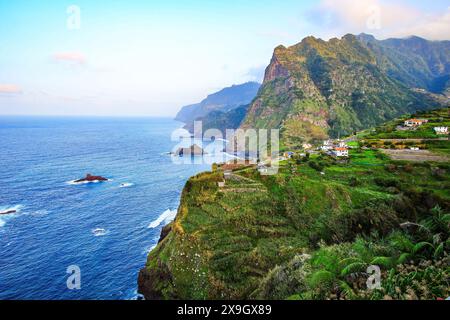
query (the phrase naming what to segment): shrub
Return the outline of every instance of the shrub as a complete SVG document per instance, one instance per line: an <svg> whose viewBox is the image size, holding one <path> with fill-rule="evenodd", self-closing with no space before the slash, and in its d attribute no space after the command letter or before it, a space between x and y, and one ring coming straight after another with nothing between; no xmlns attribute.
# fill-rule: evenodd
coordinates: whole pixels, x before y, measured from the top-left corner
<svg viewBox="0 0 450 320"><path fill-rule="evenodd" d="M379 186L384 188L393 187L398 188L400 185L399 181L397 179L393 178L384 178L378 177L374 179L374 182Z"/></svg>
<svg viewBox="0 0 450 320"><path fill-rule="evenodd" d="M264 278L258 288L253 294L253 298L269 300L280 300L285 299L297 293L305 291L307 289L306 278L310 271L310 267L307 261L310 257L307 255L298 255L285 265L276 267L269 272Z"/></svg>
<svg viewBox="0 0 450 320"><path fill-rule="evenodd" d="M324 168L325 167L321 164L315 161L309 161L308 164L310 167L320 172L322 172Z"/></svg>

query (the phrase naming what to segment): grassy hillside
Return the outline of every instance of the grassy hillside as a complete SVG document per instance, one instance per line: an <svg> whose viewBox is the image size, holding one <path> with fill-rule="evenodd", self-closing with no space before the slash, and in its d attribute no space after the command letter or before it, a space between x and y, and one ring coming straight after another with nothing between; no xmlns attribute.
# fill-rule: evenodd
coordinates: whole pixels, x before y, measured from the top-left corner
<svg viewBox="0 0 450 320"><path fill-rule="evenodd" d="M225 187L220 188L217 183L223 180L223 170L215 165L212 171L191 178L186 185L176 220L164 230L165 237L149 256L147 266L140 272L139 289L149 299L367 299L434 299L450 297L450 270L449 266L450 238L450 162L417 162L393 161L377 148L361 148L361 140L353 141L349 161L339 161L327 155L319 153L305 157L297 156L282 163L277 175L263 176L252 166L238 168L227 178ZM381 289L369 290L365 284L369 276L365 271L370 264L378 266L382 269ZM382 134L379 128L374 134Z"/></svg>

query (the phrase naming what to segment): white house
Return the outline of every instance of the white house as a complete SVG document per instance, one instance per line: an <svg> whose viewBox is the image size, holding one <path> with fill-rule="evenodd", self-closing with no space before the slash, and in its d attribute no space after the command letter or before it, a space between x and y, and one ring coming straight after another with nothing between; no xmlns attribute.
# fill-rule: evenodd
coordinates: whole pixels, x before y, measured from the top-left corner
<svg viewBox="0 0 450 320"><path fill-rule="evenodd" d="M428 123L428 120L424 119L409 119L405 121L404 124L405 127L415 127L420 126L425 123Z"/></svg>
<svg viewBox="0 0 450 320"><path fill-rule="evenodd" d="M330 140L326 140L322 143L324 144L319 148L323 151L329 151L333 149L333 142Z"/></svg>
<svg viewBox="0 0 450 320"><path fill-rule="evenodd" d="M258 171L262 174L267 174L269 171L269 167L268 167L264 164L263 163L259 163L257 167L258 167Z"/></svg>
<svg viewBox="0 0 450 320"><path fill-rule="evenodd" d="M335 147L332 152L333 155L337 157L348 157L349 155L349 153L348 148L342 147Z"/></svg>
<svg viewBox="0 0 450 320"><path fill-rule="evenodd" d="M435 127L434 130L436 133L436 134L441 135L447 135L449 134L448 129L448 127Z"/></svg>

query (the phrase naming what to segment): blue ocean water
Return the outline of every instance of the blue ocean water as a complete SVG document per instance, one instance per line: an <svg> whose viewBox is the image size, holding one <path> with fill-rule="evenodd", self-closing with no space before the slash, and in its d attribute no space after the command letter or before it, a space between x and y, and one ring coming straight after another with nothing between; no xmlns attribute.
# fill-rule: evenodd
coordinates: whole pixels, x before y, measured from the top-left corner
<svg viewBox="0 0 450 320"><path fill-rule="evenodd" d="M138 118L0 117L0 211L14 207L19 213L0 217L0 299L133 299L136 295L138 270L144 266L148 252L157 242L169 210L177 210L183 186L189 177L199 172L211 169L209 164L174 164L168 154L177 143L171 140L171 133L182 124L169 119ZM81 290L71 290L67 288L67 266L78 265L81 271ZM104 176L112 180L104 183L75 185L68 182L84 177L88 173Z"/></svg>

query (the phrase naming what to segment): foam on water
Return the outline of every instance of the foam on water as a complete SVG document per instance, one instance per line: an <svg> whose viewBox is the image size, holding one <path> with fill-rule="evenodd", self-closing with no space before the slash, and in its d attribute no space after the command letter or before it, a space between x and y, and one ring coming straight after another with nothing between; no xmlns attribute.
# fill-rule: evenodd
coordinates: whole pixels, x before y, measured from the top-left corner
<svg viewBox="0 0 450 320"><path fill-rule="evenodd" d="M149 224L148 228L152 229L155 228L156 228L162 224L163 222L167 224L174 220L176 216L177 212L177 210L172 210L168 209L163 213L155 220L151 223Z"/></svg>
<svg viewBox="0 0 450 320"><path fill-rule="evenodd" d="M134 184L132 183L122 183L120 186L120 188L128 188L134 186Z"/></svg>
<svg viewBox="0 0 450 320"><path fill-rule="evenodd" d="M22 205L17 205L13 206L0 206L0 212L4 212L12 210L14 210L17 212L11 214L3 215L0 216L0 227L2 227L6 225L7 221L18 215L21 211L23 207Z"/></svg>
<svg viewBox="0 0 450 320"><path fill-rule="evenodd" d="M93 229L92 232L95 237L101 237L107 235L108 231L106 229L100 228L95 228L97 229Z"/></svg>

